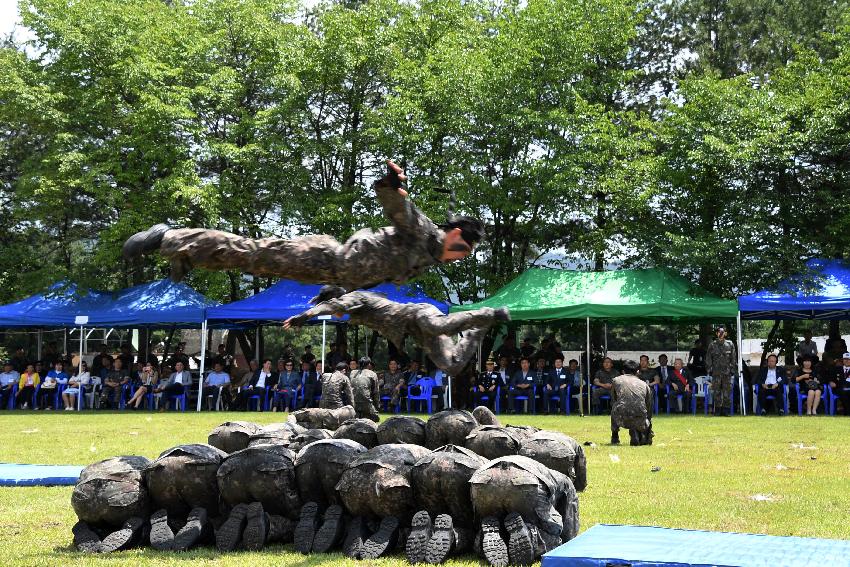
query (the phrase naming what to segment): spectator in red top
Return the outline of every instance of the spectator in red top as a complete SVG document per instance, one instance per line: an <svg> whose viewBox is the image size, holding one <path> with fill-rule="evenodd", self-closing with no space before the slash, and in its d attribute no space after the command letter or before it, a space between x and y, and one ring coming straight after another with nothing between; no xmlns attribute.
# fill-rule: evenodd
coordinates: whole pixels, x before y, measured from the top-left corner
<svg viewBox="0 0 850 567"><path fill-rule="evenodd" d="M695 393L696 385L688 369L684 367L684 361L680 358L675 358L672 372L668 373L667 384L670 388L670 401L674 400L681 405L673 410L683 413L691 406L691 396ZM680 394L682 395L681 403L678 398Z"/></svg>

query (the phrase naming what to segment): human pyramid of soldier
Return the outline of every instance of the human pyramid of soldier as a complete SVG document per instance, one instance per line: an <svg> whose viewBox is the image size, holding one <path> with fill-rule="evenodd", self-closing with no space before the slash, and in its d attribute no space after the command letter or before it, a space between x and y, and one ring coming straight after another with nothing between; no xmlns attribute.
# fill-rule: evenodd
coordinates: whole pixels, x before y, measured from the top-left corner
<svg viewBox="0 0 850 567"><path fill-rule="evenodd" d="M197 546L214 544L219 551L258 550L271 543L292 544L301 553L322 553L339 550L352 559L373 559L402 549L410 563L443 563L449 556L476 552L494 566L531 564L545 552L576 536L579 528L578 492L586 487L586 461L581 445L567 435L526 426L501 426L486 406L471 412L451 409L434 414L427 422L413 416L393 416L379 425L368 419L349 419L334 430L304 428L290 415L290 421L264 427L248 422L225 422L210 433L207 444L182 445L166 450L154 462L139 456L116 457L95 463L84 469L72 495L72 504L79 520L72 529L75 547L86 552L110 552L148 544L158 550L184 551ZM333 410L345 415L354 410L349 407Z"/></svg>

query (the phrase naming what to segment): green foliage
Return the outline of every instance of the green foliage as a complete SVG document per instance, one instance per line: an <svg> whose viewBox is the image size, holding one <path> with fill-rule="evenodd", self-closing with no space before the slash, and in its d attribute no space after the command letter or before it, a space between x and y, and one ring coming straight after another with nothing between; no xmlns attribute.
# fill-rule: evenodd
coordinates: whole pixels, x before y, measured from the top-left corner
<svg viewBox="0 0 850 567"><path fill-rule="evenodd" d="M337 2L325 0L307 9L294 0L127 0L21 0L21 14L34 39L25 47L4 43L0 57L0 201L6 214L0 230L0 302L15 299L63 278L100 288L113 288L165 276L167 265L155 256L134 267L120 259L120 244L131 234L156 222L222 229L250 236L328 233L341 240L359 228L385 225L369 186L394 156L409 171L411 196L435 221L446 217L449 191L457 196L457 212L484 219L488 236L472 258L437 268L420 278L428 293L464 301L490 293L532 264L603 269L616 265L670 265L717 293L732 296L776 282L814 255L850 255L847 148L850 119L850 22L846 3L826 0L792 3L688 0L538 0L511 2L442 0ZM197 271L189 283L218 300L236 299L269 283L236 273L210 274Z"/></svg>

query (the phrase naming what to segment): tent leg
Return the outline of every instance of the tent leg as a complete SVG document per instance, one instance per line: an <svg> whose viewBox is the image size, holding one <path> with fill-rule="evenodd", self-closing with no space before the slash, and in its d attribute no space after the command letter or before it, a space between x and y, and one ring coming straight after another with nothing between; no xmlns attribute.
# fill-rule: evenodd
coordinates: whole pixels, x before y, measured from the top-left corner
<svg viewBox="0 0 850 567"><path fill-rule="evenodd" d="M80 346L78 368L78 381L82 373L82 369L84 340L84 326L80 326ZM82 411L82 402L85 392L84 385L78 382L78 388L79 390L77 402L78 407L78 411Z"/></svg>
<svg viewBox="0 0 850 567"><path fill-rule="evenodd" d="M745 388L744 381L742 343L743 338L742 335L742 326L740 310L737 315L736 324L737 322L737 339L738 361L738 371L741 409L741 415L745 416L747 415L746 411Z"/></svg>
<svg viewBox="0 0 850 567"><path fill-rule="evenodd" d="M322 373L328 372L325 366L326 348L326 320L322 320L322 352L321 356L322 368ZM321 376L318 376L318 379L321 380Z"/></svg>
<svg viewBox="0 0 850 567"><path fill-rule="evenodd" d="M62 354L67 356L68 352L68 329L66 328L64 329L63 330L63 349Z"/></svg>
<svg viewBox="0 0 850 567"><path fill-rule="evenodd" d="M198 387L197 412L200 412L202 408L203 394L204 375L206 355L207 345L207 321L206 319L202 322L201 333L201 358L199 366L199 383Z"/></svg>
<svg viewBox="0 0 850 567"><path fill-rule="evenodd" d="M608 356L608 345L607 324L607 320L604 324L604 356Z"/></svg>
<svg viewBox="0 0 850 567"><path fill-rule="evenodd" d="M255 330L255 359L260 367L262 367L262 364L260 364L260 325L258 325Z"/></svg>
<svg viewBox="0 0 850 567"><path fill-rule="evenodd" d="M39 329L37 332L37 360L40 361L42 360L43 338L43 330Z"/></svg>
<svg viewBox="0 0 850 567"><path fill-rule="evenodd" d="M588 391L588 413L590 413L590 386L589 388L591 372L591 350L590 327L590 318L586 317L586 353L587 369ZM581 417L584 417L584 381L582 380L580 387L579 408Z"/></svg>

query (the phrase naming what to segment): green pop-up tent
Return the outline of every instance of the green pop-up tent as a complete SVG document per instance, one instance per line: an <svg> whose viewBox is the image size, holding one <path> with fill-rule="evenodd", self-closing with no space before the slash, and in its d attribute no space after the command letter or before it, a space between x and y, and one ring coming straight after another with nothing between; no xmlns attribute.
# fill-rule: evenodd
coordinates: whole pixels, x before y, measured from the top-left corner
<svg viewBox="0 0 850 567"><path fill-rule="evenodd" d="M737 320L739 368L743 367L741 352L741 325L737 302L713 295L669 269L656 268L595 272L531 268L491 296L477 303L455 306L450 311L455 312L487 307L495 308L507 306L514 322L538 322L568 319L584 319L587 324L587 368L590 369L590 319L619 320L634 320L648 322L718 320ZM743 395L743 381L739 379Z"/></svg>
<svg viewBox="0 0 850 567"><path fill-rule="evenodd" d="M630 319L699 320L714 319L727 320L736 318L738 309L736 301L723 299L711 294L668 269L642 269L593 272L531 268L487 299L477 303L452 307L452 312L487 307L509 307L513 321L545 321L565 319Z"/></svg>

